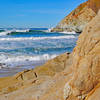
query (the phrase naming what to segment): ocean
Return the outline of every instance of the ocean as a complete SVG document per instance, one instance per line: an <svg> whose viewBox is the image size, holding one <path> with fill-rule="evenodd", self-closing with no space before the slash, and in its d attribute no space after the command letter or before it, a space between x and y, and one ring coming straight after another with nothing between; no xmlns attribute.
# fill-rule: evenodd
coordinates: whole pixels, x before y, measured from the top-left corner
<svg viewBox="0 0 100 100"><path fill-rule="evenodd" d="M63 53L68 52L72 52L72 51L76 44L76 42L78 38L78 34L70 33L72 34L58 33L52 33L47 31L47 28L34 28L24 29L20 28L16 29L8 28L10 29L6 28L8 29L0 29L0 66L0 77L9 76L14 74L20 71L27 69L31 69L41 65L45 63L46 61L51 59Z"/></svg>

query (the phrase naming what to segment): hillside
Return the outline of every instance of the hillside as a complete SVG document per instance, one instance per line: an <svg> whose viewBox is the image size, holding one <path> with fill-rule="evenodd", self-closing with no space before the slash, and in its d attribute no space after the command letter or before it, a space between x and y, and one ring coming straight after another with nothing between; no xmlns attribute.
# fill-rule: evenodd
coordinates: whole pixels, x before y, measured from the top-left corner
<svg viewBox="0 0 100 100"><path fill-rule="evenodd" d="M93 17L95 17L97 12L98 12L99 7L100 9L100 0L90 0L86 2L81 4L67 16L53 29L51 30L52 32L57 31L58 32L67 31L71 32L70 31L80 32L78 33L82 32L82 31L86 25L87 23L91 21Z"/></svg>

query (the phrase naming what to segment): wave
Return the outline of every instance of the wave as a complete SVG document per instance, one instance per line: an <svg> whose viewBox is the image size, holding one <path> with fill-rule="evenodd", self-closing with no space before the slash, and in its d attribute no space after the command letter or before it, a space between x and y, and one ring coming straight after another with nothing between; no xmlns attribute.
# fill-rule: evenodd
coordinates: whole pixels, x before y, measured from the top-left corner
<svg viewBox="0 0 100 100"><path fill-rule="evenodd" d="M70 36L61 36L49 37L32 37L20 38L0 38L0 41L6 41L4 40L9 41L18 41L31 40L38 40L51 39L65 39L76 38L76 36L72 35L68 35Z"/></svg>
<svg viewBox="0 0 100 100"><path fill-rule="evenodd" d="M15 29L11 30L6 30L0 31L0 36L14 34L12 33L17 33L21 32L21 33L25 32L29 32L29 29L22 30L18 30Z"/></svg>
<svg viewBox="0 0 100 100"><path fill-rule="evenodd" d="M0 28L0 32L4 32L6 30L1 30Z"/></svg>
<svg viewBox="0 0 100 100"><path fill-rule="evenodd" d="M48 29L44 28L34 28L32 29L8 29L0 30L0 36L7 35L14 35L20 33L33 32L43 32Z"/></svg>
<svg viewBox="0 0 100 100"><path fill-rule="evenodd" d="M27 34L25 35L29 34L30 34L30 35L38 32L39 33L44 33L44 31L38 30L31 30L27 31L28 30L24 31L15 31L14 33L14 31L10 33L6 34L9 35L22 35L25 34L23 35Z"/></svg>
<svg viewBox="0 0 100 100"><path fill-rule="evenodd" d="M5 32L0 32L0 36L6 35L12 32L13 31L3 31Z"/></svg>
<svg viewBox="0 0 100 100"><path fill-rule="evenodd" d="M52 31L50 31L54 28L49 28L48 30L44 30L44 32L48 32L52 33Z"/></svg>
<svg viewBox="0 0 100 100"><path fill-rule="evenodd" d="M31 29L13 29L9 30L5 29L6 30L0 30L0 36L7 35L14 35L18 34L22 33L20 34L24 33L25 34L27 32L31 33L30 34L34 32L48 33L55 33L50 31L52 29L45 30L47 29L42 30L44 29L39 30L41 29L36 29L38 30L34 29L33 30ZM69 32L65 31L63 32L59 32L57 33L70 34L70 35L73 34L77 34L77 33L73 31L74 32Z"/></svg>
<svg viewBox="0 0 100 100"><path fill-rule="evenodd" d="M13 32L29 32L29 29L24 29L26 30L16 30Z"/></svg>
<svg viewBox="0 0 100 100"><path fill-rule="evenodd" d="M43 62L54 58L58 55L54 54L53 55L47 54L40 55L30 56L25 56L27 55L19 56L15 56L17 57L13 56L2 55L4 54L0 55L0 63L2 64L3 62L5 68L6 67L12 67L23 66L29 64L31 64L29 65L39 62ZM1 68L3 68L2 66Z"/></svg>
<svg viewBox="0 0 100 100"><path fill-rule="evenodd" d="M28 54L29 55L36 54L40 54L38 55L45 53L53 53L51 52L56 53L60 52L59 51L61 52L64 51L62 52L67 51L71 52L68 50L72 50L73 49L73 45L68 45L65 47L59 47L55 45L55 47L45 47L41 48L39 47L35 48L29 47L26 48L22 47L24 48L18 47L17 46L14 50L14 48L10 46L11 47L3 47L2 50L0 46L0 54L4 53L3 54L5 53L6 54L10 53L8 54L17 55L21 55L24 54L22 55Z"/></svg>
<svg viewBox="0 0 100 100"><path fill-rule="evenodd" d="M64 31L63 32L59 32L59 33L68 34L78 34L74 31L70 32Z"/></svg>
<svg viewBox="0 0 100 100"><path fill-rule="evenodd" d="M44 32L44 30L29 30L29 32Z"/></svg>

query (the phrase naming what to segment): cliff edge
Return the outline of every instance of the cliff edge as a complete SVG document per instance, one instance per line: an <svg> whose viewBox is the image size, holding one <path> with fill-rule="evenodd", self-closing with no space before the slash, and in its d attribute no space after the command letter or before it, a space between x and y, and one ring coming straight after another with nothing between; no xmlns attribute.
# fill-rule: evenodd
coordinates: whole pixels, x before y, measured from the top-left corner
<svg viewBox="0 0 100 100"><path fill-rule="evenodd" d="M97 13L99 8L100 8L100 1L98 0L89 0L86 2L81 4L67 16L54 28L50 31L55 32L61 32L65 31L66 33L66 31L71 32L69 31L74 31L78 33L81 33L88 22L90 22L92 19L93 18L95 17Z"/></svg>
<svg viewBox="0 0 100 100"><path fill-rule="evenodd" d="M73 75L71 79L69 81L65 87L65 98L68 100L83 100L87 97L88 93L89 93L94 89L96 89L96 84L97 86L100 82L100 22L99 24L100 20L100 11L97 16L90 22L87 25L80 36L79 37L78 42L77 40L77 45L74 49L72 54L73 56L73 63L71 67L72 67L73 71ZM100 100L99 99L99 95L98 94L94 97L98 98L94 100ZM93 100L95 99L86 99L87 100ZM91 92L90 96L92 94ZM68 93L66 92L69 91ZM88 98L90 98L89 96Z"/></svg>

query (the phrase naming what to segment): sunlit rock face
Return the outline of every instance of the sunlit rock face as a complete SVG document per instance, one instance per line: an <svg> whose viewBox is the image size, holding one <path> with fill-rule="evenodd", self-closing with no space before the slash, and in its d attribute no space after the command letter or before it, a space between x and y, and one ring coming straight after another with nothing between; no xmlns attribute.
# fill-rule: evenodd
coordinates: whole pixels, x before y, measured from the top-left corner
<svg viewBox="0 0 100 100"><path fill-rule="evenodd" d="M100 0L90 0L86 2L81 4L82 5L80 5L67 16L52 30L50 31L59 31L57 32L66 31L70 31L68 32L73 31L80 33L81 32L82 32L87 23L91 21L93 17L94 18L95 17L97 13L99 8L100 8Z"/></svg>
<svg viewBox="0 0 100 100"><path fill-rule="evenodd" d="M90 8L97 13L100 8L100 0L88 0L88 4L89 8Z"/></svg>
<svg viewBox="0 0 100 100"><path fill-rule="evenodd" d="M72 77L67 84L69 84L66 86L70 87L70 92L68 93L70 94L66 93L64 94L67 94L66 97L67 100L84 100L88 93L93 90L100 81L100 22L99 24L100 20L100 11L97 16L89 23L87 25L80 36L79 37L78 42L77 40L77 45L74 49L72 54L73 56L73 63L72 67L73 71L73 75ZM99 96L98 93L95 93L92 95L97 94L95 95ZM89 100L94 100L92 99L86 99ZM93 96L89 98L95 97ZM98 100L100 99L95 99ZM68 90L69 88L67 88ZM67 92L69 91L65 90L67 91ZM98 89L97 91L99 91Z"/></svg>
<svg viewBox="0 0 100 100"><path fill-rule="evenodd" d="M100 82L87 96L85 100L100 100Z"/></svg>

